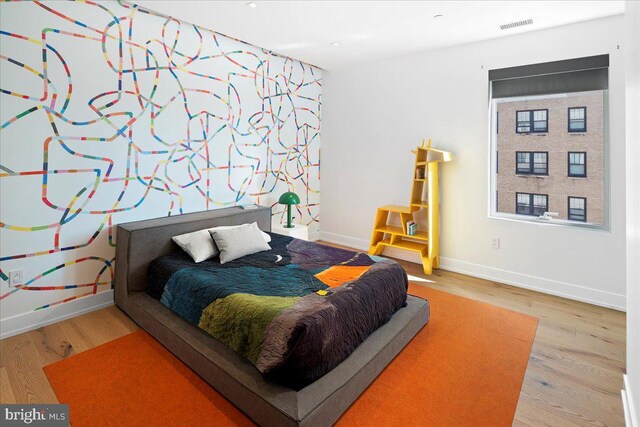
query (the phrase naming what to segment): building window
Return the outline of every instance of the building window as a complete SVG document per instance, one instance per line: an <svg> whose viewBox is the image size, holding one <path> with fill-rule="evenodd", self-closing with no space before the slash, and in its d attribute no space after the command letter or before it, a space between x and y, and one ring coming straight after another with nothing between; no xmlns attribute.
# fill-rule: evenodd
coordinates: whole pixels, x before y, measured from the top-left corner
<svg viewBox="0 0 640 427"><path fill-rule="evenodd" d="M547 118L548 114L548 110L538 110L533 112L534 132L548 132L548 122Z"/></svg>
<svg viewBox="0 0 640 427"><path fill-rule="evenodd" d="M568 220L586 222L586 198L580 197L568 197Z"/></svg>
<svg viewBox="0 0 640 427"><path fill-rule="evenodd" d="M548 109L542 110L534 110L516 111L516 133L546 133L548 130Z"/></svg>
<svg viewBox="0 0 640 427"><path fill-rule="evenodd" d="M548 175L548 153L544 152L533 152L533 174L538 175Z"/></svg>
<svg viewBox="0 0 640 427"><path fill-rule="evenodd" d="M586 152L568 152L568 177L587 177L586 162Z"/></svg>
<svg viewBox="0 0 640 427"><path fill-rule="evenodd" d="M587 119L586 116L586 107L573 107L568 109L568 132L586 132Z"/></svg>
<svg viewBox="0 0 640 427"><path fill-rule="evenodd" d="M516 193L516 213L526 215L531 215L531 205L530 203L531 199L530 194Z"/></svg>
<svg viewBox="0 0 640 427"><path fill-rule="evenodd" d="M531 153L527 152L516 152L516 174L529 174L531 171Z"/></svg>
<svg viewBox="0 0 640 427"><path fill-rule="evenodd" d="M531 118L530 111L519 111L515 114L517 114L517 124L516 133L529 133L531 129Z"/></svg>
<svg viewBox="0 0 640 427"><path fill-rule="evenodd" d="M544 195L524 193L516 193L516 213L523 215L542 216L548 209L548 195Z"/></svg>
<svg viewBox="0 0 640 427"><path fill-rule="evenodd" d="M537 216L543 215L547 210L548 200L548 196L546 195L538 195L534 194L532 198L533 198L533 214Z"/></svg>
<svg viewBox="0 0 640 427"><path fill-rule="evenodd" d="M516 154L516 174L544 175L548 175L548 152L522 152L518 151Z"/></svg>

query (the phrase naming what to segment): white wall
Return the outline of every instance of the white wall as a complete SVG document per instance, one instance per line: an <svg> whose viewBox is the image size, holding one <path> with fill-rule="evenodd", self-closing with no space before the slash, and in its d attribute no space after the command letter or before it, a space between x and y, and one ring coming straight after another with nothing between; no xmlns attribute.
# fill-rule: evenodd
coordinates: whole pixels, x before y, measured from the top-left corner
<svg viewBox="0 0 640 427"><path fill-rule="evenodd" d="M442 168L442 264L445 268L608 306L623 308L625 303L625 136L624 53L617 48L624 41L624 16L617 16L567 26L370 63L325 73L323 88L323 191L320 202L326 207L322 214L321 235L323 239L367 249L377 206L390 203L408 204L411 181L412 149L425 137L433 138L435 147L453 151L455 158ZM488 177L488 94L487 69L610 53L611 231L606 232L491 219L487 219ZM501 249L490 249L492 236L501 237Z"/></svg>
<svg viewBox="0 0 640 427"><path fill-rule="evenodd" d="M626 60L627 144L627 298L627 376L626 391L629 402L635 413L635 426L640 426L637 413L640 409L640 2L626 1Z"/></svg>

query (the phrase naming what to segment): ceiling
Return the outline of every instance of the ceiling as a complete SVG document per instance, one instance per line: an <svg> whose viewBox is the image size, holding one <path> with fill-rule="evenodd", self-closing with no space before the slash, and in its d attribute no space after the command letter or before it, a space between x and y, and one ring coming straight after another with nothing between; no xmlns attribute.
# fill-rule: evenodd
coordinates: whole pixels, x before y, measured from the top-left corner
<svg viewBox="0 0 640 427"><path fill-rule="evenodd" d="M132 0L142 7L195 24L305 62L330 70L346 67L358 63L402 55L459 44L500 37L624 13L624 1L264 1L254 0L255 7L249 7L249 1ZM533 18L534 24L507 30L500 30L499 25Z"/></svg>

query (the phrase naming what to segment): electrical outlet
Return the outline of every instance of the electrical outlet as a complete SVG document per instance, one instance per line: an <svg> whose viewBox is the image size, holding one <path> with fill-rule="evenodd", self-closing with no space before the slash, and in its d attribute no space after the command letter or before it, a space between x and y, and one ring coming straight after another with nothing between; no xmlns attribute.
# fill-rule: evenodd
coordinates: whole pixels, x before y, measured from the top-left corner
<svg viewBox="0 0 640 427"><path fill-rule="evenodd" d="M491 247L494 249L500 249L500 239L499 237L495 237L491 239Z"/></svg>
<svg viewBox="0 0 640 427"><path fill-rule="evenodd" d="M23 283L23 270L15 270L9 272L9 285L13 287L17 287L22 285Z"/></svg>

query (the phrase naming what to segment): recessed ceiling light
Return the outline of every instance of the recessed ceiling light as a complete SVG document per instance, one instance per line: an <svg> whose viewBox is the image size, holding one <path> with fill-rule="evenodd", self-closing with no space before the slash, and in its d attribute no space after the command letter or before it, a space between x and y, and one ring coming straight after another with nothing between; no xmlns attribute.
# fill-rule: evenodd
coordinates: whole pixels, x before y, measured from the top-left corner
<svg viewBox="0 0 640 427"><path fill-rule="evenodd" d="M340 45L340 43L338 42L334 42L330 44L335 47L341 46Z"/></svg>
<svg viewBox="0 0 640 427"><path fill-rule="evenodd" d="M257 8L258 6L259 5L255 2L250 2L245 5L251 8Z"/></svg>
<svg viewBox="0 0 640 427"><path fill-rule="evenodd" d="M443 17L445 16L441 14L437 14L433 16L433 19L438 19Z"/></svg>

